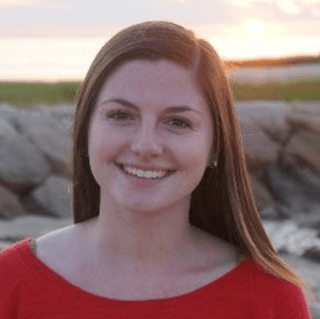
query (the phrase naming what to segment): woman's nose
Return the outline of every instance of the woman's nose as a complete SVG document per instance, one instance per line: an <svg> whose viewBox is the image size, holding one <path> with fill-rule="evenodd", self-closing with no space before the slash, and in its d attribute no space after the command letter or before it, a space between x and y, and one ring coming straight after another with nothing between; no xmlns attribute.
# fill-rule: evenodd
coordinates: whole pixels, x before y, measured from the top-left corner
<svg viewBox="0 0 320 319"><path fill-rule="evenodd" d="M132 140L131 149L133 152L140 156L147 157L151 157L160 155L162 153L163 147L159 137L156 132L153 124L149 123L148 124L140 127L135 133Z"/></svg>

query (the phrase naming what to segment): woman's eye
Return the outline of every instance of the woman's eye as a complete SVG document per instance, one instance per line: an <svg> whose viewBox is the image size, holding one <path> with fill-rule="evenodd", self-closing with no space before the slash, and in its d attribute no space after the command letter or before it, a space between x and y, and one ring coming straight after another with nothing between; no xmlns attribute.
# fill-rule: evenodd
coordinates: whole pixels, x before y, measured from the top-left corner
<svg viewBox="0 0 320 319"><path fill-rule="evenodd" d="M118 110L114 112L113 112L107 116L109 118L118 121L125 121L131 119L132 117L129 113L122 111ZM172 118L174 119L169 120L170 126L172 126L175 128L183 129L184 128L190 128L191 126L191 124L187 121L182 119L176 118Z"/></svg>
<svg viewBox="0 0 320 319"><path fill-rule="evenodd" d="M171 124L175 127L182 128L187 128L191 127L190 123L188 121L176 118L169 121L170 122L174 124Z"/></svg>
<svg viewBox="0 0 320 319"><path fill-rule="evenodd" d="M120 111L116 111L106 117L111 118L113 119L122 121L128 119L129 115L127 112Z"/></svg>

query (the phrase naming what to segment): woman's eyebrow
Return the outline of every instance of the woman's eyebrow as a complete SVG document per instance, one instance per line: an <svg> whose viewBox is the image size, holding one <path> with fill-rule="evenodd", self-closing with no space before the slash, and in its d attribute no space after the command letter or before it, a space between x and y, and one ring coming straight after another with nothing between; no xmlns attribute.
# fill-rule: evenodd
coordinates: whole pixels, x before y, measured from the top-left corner
<svg viewBox="0 0 320 319"><path fill-rule="evenodd" d="M198 113L202 115L205 115L200 111L195 109L188 106L182 105L180 106L171 106L166 108L165 111L166 113L170 113L183 112L190 111ZM102 102L102 105L106 104L110 102L115 102L120 104L126 107L139 111L139 107L136 105L122 98L111 98L113 99L109 99Z"/></svg>

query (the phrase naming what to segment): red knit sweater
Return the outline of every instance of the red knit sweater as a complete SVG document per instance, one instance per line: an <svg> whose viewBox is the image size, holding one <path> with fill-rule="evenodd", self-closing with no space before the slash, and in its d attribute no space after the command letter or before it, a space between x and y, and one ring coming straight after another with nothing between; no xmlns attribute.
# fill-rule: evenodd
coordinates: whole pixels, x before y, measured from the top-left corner
<svg viewBox="0 0 320 319"><path fill-rule="evenodd" d="M310 313L306 298L301 289L290 283L267 272L251 258L244 261L238 266L223 276L209 284L197 289L192 292L171 298L141 301L132 301L116 300L98 296L83 290L70 283L45 265L32 251L28 244L29 237L2 250L0 254L0 319L70 319L74 318L79 319L85 318L96 319L141 319L145 318L152 319L251 319L311 319Z"/></svg>

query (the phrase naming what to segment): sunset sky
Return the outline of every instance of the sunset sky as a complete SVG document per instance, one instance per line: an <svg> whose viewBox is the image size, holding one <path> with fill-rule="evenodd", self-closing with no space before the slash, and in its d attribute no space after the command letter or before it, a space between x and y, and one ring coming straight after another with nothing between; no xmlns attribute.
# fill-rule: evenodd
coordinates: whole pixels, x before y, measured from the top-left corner
<svg viewBox="0 0 320 319"><path fill-rule="evenodd" d="M195 31L196 35L210 41L223 59L247 59L269 57L279 57L299 55L320 55L320 0L111 0L67 0L63 1L47 0L0 0L0 80L42 80L46 81L69 80L82 80L97 52L106 41L119 30L132 24L148 20L167 20L179 23Z"/></svg>

